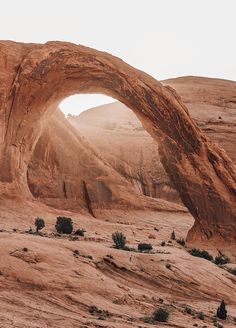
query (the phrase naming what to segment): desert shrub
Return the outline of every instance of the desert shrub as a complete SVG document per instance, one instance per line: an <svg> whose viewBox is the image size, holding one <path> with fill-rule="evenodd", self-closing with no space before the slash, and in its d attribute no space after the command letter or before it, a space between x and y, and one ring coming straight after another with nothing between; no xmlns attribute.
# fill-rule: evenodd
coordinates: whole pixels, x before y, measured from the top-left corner
<svg viewBox="0 0 236 328"><path fill-rule="evenodd" d="M219 253L219 255L215 257L214 263L217 265L223 265L229 263L229 258L222 253Z"/></svg>
<svg viewBox="0 0 236 328"><path fill-rule="evenodd" d="M205 314L203 312L199 312L198 314L198 318L201 320L204 320L205 318Z"/></svg>
<svg viewBox="0 0 236 328"><path fill-rule="evenodd" d="M172 264L168 263L166 264L166 268L170 270L171 269L171 265Z"/></svg>
<svg viewBox="0 0 236 328"><path fill-rule="evenodd" d="M84 236L84 233L87 232L83 229L77 229L74 233L74 235L83 236Z"/></svg>
<svg viewBox="0 0 236 328"><path fill-rule="evenodd" d="M141 252L146 252L144 251L148 252L153 249L152 245L149 243L150 244L146 243L139 243L138 246L138 250Z"/></svg>
<svg viewBox="0 0 236 328"><path fill-rule="evenodd" d="M165 241L162 241L161 244L162 247L166 245Z"/></svg>
<svg viewBox="0 0 236 328"><path fill-rule="evenodd" d="M185 240L182 238L180 238L175 241L182 246L185 246Z"/></svg>
<svg viewBox="0 0 236 328"><path fill-rule="evenodd" d="M228 272L236 276L236 267L234 268L230 268L229 267Z"/></svg>
<svg viewBox="0 0 236 328"><path fill-rule="evenodd" d="M208 252L204 250L200 250L195 248L193 248L190 252L191 255L197 257L203 258L207 260L212 261L213 259L213 258Z"/></svg>
<svg viewBox="0 0 236 328"><path fill-rule="evenodd" d="M191 307L187 306L186 306L184 310L184 312L190 315L193 315L194 313L193 309Z"/></svg>
<svg viewBox="0 0 236 328"><path fill-rule="evenodd" d="M176 240L175 231L172 231L171 236L171 240Z"/></svg>
<svg viewBox="0 0 236 328"><path fill-rule="evenodd" d="M165 308L161 308L161 307L157 309L153 312L153 318L155 321L162 322L167 322L169 318L169 310Z"/></svg>
<svg viewBox="0 0 236 328"><path fill-rule="evenodd" d="M99 309L97 306L93 305L88 308L90 309L88 309L90 314L94 315L98 315L98 319L103 320L104 320L111 315L111 313L105 310Z"/></svg>
<svg viewBox="0 0 236 328"><path fill-rule="evenodd" d="M25 252L28 252L28 248L24 247L22 250Z"/></svg>
<svg viewBox="0 0 236 328"><path fill-rule="evenodd" d="M116 248L119 249L124 249L126 242L126 237L122 232L118 232L118 231L112 234L112 238Z"/></svg>
<svg viewBox="0 0 236 328"><path fill-rule="evenodd" d="M219 319L226 320L227 316L227 312L226 307L224 300L223 299L220 305L217 309L217 316Z"/></svg>
<svg viewBox="0 0 236 328"><path fill-rule="evenodd" d="M57 217L57 222L55 226L56 229L58 233L69 234L71 234L73 230L73 223L71 218L67 217Z"/></svg>
<svg viewBox="0 0 236 328"><path fill-rule="evenodd" d="M44 219L40 218L36 218L35 221L36 231L38 234L39 230L41 230L45 227L45 223Z"/></svg>
<svg viewBox="0 0 236 328"><path fill-rule="evenodd" d="M74 250L73 253L74 256L80 256L80 254L79 250Z"/></svg>

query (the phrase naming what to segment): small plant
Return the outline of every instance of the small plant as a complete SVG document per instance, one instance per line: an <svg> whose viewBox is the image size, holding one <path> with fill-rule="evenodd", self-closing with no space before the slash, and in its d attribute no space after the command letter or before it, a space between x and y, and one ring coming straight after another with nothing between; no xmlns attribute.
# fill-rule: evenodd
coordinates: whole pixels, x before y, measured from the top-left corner
<svg viewBox="0 0 236 328"><path fill-rule="evenodd" d="M74 235L83 236L84 236L84 233L87 232L83 229L77 229L74 233Z"/></svg>
<svg viewBox="0 0 236 328"><path fill-rule="evenodd" d="M162 248L163 247L166 245L165 241L162 241L161 244Z"/></svg>
<svg viewBox="0 0 236 328"><path fill-rule="evenodd" d="M172 231L171 236L171 240L176 240L175 231Z"/></svg>
<svg viewBox="0 0 236 328"><path fill-rule="evenodd" d="M227 316L227 312L226 307L224 300L223 299L220 305L217 309L217 316L219 319L226 320Z"/></svg>
<svg viewBox="0 0 236 328"><path fill-rule="evenodd" d="M218 256L215 257L214 263L217 265L223 265L229 263L229 258L222 253L220 252Z"/></svg>
<svg viewBox="0 0 236 328"><path fill-rule="evenodd" d="M201 320L204 320L205 318L205 314L203 312L199 312L198 314L198 318Z"/></svg>
<svg viewBox="0 0 236 328"><path fill-rule="evenodd" d="M88 310L90 314L95 315L99 316L98 317L98 319L103 320L104 320L108 317L112 315L108 312L109 311L99 309L97 306L93 305L91 306L90 306Z"/></svg>
<svg viewBox="0 0 236 328"><path fill-rule="evenodd" d="M28 248L25 247L21 250L23 250L23 252L28 252Z"/></svg>
<svg viewBox="0 0 236 328"><path fill-rule="evenodd" d="M138 246L138 250L141 252L148 252L153 249L152 245L147 243L139 243Z"/></svg>
<svg viewBox="0 0 236 328"><path fill-rule="evenodd" d="M228 272L236 276L236 267L234 268L230 268L229 267Z"/></svg>
<svg viewBox="0 0 236 328"><path fill-rule="evenodd" d="M167 269L171 270L171 264L169 263L167 263L166 266Z"/></svg>
<svg viewBox="0 0 236 328"><path fill-rule="evenodd" d="M45 227L45 223L44 219L40 218L37 218L35 219L36 233L40 232L38 231L41 230Z"/></svg>
<svg viewBox="0 0 236 328"><path fill-rule="evenodd" d="M185 246L185 240L182 238L180 238L175 241L182 246Z"/></svg>
<svg viewBox="0 0 236 328"><path fill-rule="evenodd" d="M69 234L71 234L73 230L73 223L71 218L67 217L57 217L57 222L55 226L56 229L58 233Z"/></svg>
<svg viewBox="0 0 236 328"><path fill-rule="evenodd" d="M118 232L118 231L112 234L112 238L116 248L119 249L124 249L126 242L126 237L122 232Z"/></svg>
<svg viewBox="0 0 236 328"><path fill-rule="evenodd" d="M195 248L193 248L190 252L191 255L197 257L203 258L207 260L212 261L213 259L213 258L208 252L204 250L200 250Z"/></svg>
<svg viewBox="0 0 236 328"><path fill-rule="evenodd" d="M184 310L184 312L190 315L193 315L194 313L191 307L187 306L186 306Z"/></svg>
<svg viewBox="0 0 236 328"><path fill-rule="evenodd" d="M80 256L80 254L79 250L74 250L73 253L74 256L76 257Z"/></svg>
<svg viewBox="0 0 236 328"><path fill-rule="evenodd" d="M164 308L161 308L161 307L157 309L153 312L153 317L154 321L163 322L167 322L169 318L169 313L168 309Z"/></svg>

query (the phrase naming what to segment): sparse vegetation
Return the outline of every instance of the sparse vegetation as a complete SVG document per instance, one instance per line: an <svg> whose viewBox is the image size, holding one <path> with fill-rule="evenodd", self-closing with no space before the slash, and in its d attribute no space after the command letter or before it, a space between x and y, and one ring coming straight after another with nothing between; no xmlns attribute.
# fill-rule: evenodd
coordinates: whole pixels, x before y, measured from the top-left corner
<svg viewBox="0 0 236 328"><path fill-rule="evenodd" d="M55 226L56 229L58 233L69 234L71 234L73 230L73 222L71 218L67 217L57 217L57 222Z"/></svg>
<svg viewBox="0 0 236 328"><path fill-rule="evenodd" d="M148 252L153 249L152 245L149 243L150 244L146 243L139 243L138 246L138 250L141 252Z"/></svg>
<svg viewBox="0 0 236 328"><path fill-rule="evenodd" d="M23 252L28 252L28 248L25 247L21 250L23 250Z"/></svg>
<svg viewBox="0 0 236 328"><path fill-rule="evenodd" d="M166 245L165 241L162 241L161 244L162 248L163 247Z"/></svg>
<svg viewBox="0 0 236 328"><path fill-rule="evenodd" d="M197 257L203 258L210 261L214 261L213 260L212 254L211 256L206 250L201 250L194 248L190 251L190 253L191 255Z"/></svg>
<svg viewBox="0 0 236 328"><path fill-rule="evenodd" d="M143 320L145 323L154 324L157 322L167 322L169 318L169 310L163 307L159 307L161 308L156 309L151 316L147 316L143 318Z"/></svg>
<svg viewBox="0 0 236 328"><path fill-rule="evenodd" d="M125 247L126 241L126 237L122 232L118 232L118 231L112 234L112 238L116 248L119 249L124 249Z"/></svg>
<svg viewBox="0 0 236 328"><path fill-rule="evenodd" d="M91 306L90 306L88 310L90 314L95 315L97 315L99 320L104 320L111 315L108 311L99 309L97 306L93 305Z"/></svg>
<svg viewBox="0 0 236 328"><path fill-rule="evenodd" d="M176 240L175 231L172 231L171 236L171 240Z"/></svg>
<svg viewBox="0 0 236 328"><path fill-rule="evenodd" d="M184 312L190 315L193 315L194 313L193 309L191 307L187 306L186 306L184 310Z"/></svg>
<svg viewBox="0 0 236 328"><path fill-rule="evenodd" d="M204 320L205 318L205 314L203 312L199 312L197 317L199 318L197 319Z"/></svg>
<svg viewBox="0 0 236 328"><path fill-rule="evenodd" d="M229 263L229 258L223 254L224 253L219 252L219 255L215 257L214 263L217 265L223 265Z"/></svg>
<svg viewBox="0 0 236 328"><path fill-rule="evenodd" d="M229 267L228 272L236 276L236 267L234 268L230 268Z"/></svg>
<svg viewBox="0 0 236 328"><path fill-rule="evenodd" d="M185 242L184 238L180 238L175 241L182 246L185 246Z"/></svg>
<svg viewBox="0 0 236 328"><path fill-rule="evenodd" d="M35 219L36 233L40 232L38 231L41 230L45 227L45 223L44 219L38 217L38 218Z"/></svg>
<svg viewBox="0 0 236 328"><path fill-rule="evenodd" d="M167 269L171 270L171 264L169 263L167 263L166 266Z"/></svg>
<svg viewBox="0 0 236 328"><path fill-rule="evenodd" d="M223 299L220 305L217 309L217 316L219 319L226 320L227 316L226 304L225 303Z"/></svg>
<svg viewBox="0 0 236 328"><path fill-rule="evenodd" d="M83 229L77 229L74 233L74 235L83 236L84 236L84 233L87 232Z"/></svg>
<svg viewBox="0 0 236 328"><path fill-rule="evenodd" d="M154 321L163 322L167 322L169 318L169 310L165 308L161 307L157 309L153 312L153 317Z"/></svg>

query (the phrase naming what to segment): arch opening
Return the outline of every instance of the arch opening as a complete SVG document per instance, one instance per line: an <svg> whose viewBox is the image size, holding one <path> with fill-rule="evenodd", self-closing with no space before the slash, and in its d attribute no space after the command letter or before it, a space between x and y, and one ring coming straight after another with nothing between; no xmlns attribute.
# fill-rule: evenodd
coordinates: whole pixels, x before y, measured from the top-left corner
<svg viewBox="0 0 236 328"><path fill-rule="evenodd" d="M158 152L158 145L153 143L152 139L143 127L140 122L129 108L112 98L94 94L77 95L64 99L59 107L73 127L68 126L59 113L53 114L37 143L27 171L28 185L33 196L42 200L46 197L46 202L50 205L50 200L55 198L62 199L63 203L67 202L71 204L71 199L75 198L79 204L79 194L73 184L82 185L81 181L90 178L89 167L84 167L80 160L81 146L81 140L77 146L72 145L74 155L63 148L70 148L69 142L65 143L66 138L68 138L68 130L72 133L78 133L80 137L85 137L90 144L101 158L124 179L129 182L129 187L137 194L172 201L181 204L178 194L169 181L160 162ZM70 165L71 157L73 157L73 165L78 166L78 174ZM60 173L60 167L65 169ZM52 169L55 165L57 169Z"/></svg>

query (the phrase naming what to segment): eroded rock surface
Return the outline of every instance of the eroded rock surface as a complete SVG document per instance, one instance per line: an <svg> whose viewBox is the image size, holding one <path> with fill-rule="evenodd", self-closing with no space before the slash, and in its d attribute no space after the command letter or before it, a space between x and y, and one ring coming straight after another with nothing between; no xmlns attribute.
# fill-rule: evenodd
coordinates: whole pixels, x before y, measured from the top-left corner
<svg viewBox="0 0 236 328"><path fill-rule="evenodd" d="M56 110L61 100L72 94L94 92L106 94L121 101L133 111L153 138L158 142L160 159L172 183L179 192L181 199L195 219L195 223L188 236L189 242L205 241L213 244L220 242L235 245L236 239L236 172L233 163L226 153L208 139L192 120L187 109L174 89L163 85L148 75L131 67L116 57L85 47L67 43L57 42L50 42L44 45L24 44L2 41L0 45L0 85L0 112L2 132L1 139L1 147L0 172L1 188L7 197L13 194L22 196L28 194L27 175L27 168L36 144L49 119Z"/></svg>
<svg viewBox="0 0 236 328"><path fill-rule="evenodd" d="M160 161L158 150L158 145L142 126L141 123L134 114L126 106L119 102L99 106L88 110L77 116L69 117L69 122L96 147L97 151L123 176L135 186L145 195L152 197L165 199L176 202L181 202L177 191L173 187ZM236 149L235 145L236 133L236 107L235 96L236 82L210 78L194 77L183 77L169 80L162 82L175 88L181 96L195 122L209 137L213 141L219 143L235 163L236 160Z"/></svg>

